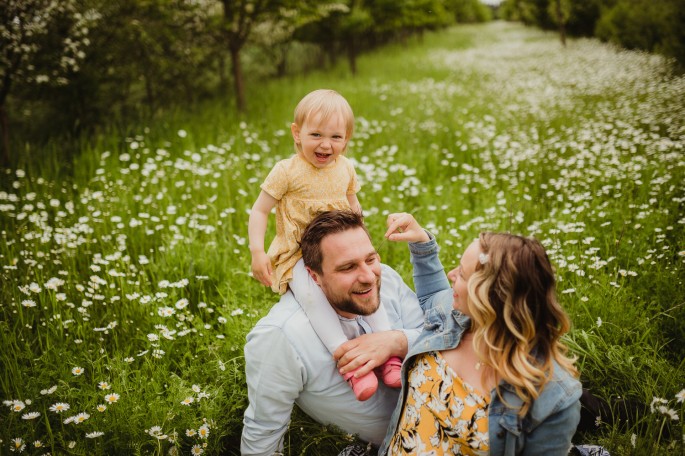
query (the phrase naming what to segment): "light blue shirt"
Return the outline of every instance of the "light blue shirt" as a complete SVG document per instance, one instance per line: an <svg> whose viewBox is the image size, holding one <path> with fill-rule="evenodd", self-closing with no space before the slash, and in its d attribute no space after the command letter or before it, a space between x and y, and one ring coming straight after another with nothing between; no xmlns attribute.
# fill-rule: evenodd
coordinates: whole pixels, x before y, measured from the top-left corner
<svg viewBox="0 0 685 456"><path fill-rule="evenodd" d="M283 437L289 423L293 405L297 404L306 414L322 424L332 424L351 434L356 434L365 441L380 444L385 436L390 418L397 402L399 390L388 388L380 381L378 390L368 401L357 401L351 388L342 378L330 353L319 339L301 307L288 290L265 317L261 319L249 334L244 348L249 405L245 413L241 444L241 455L270 455L283 449ZM381 298L392 328L404 331L410 348L418 336L423 324L423 314L415 294L392 268L382 264ZM351 320L339 317L344 333L351 338L373 331L361 316Z"/></svg>

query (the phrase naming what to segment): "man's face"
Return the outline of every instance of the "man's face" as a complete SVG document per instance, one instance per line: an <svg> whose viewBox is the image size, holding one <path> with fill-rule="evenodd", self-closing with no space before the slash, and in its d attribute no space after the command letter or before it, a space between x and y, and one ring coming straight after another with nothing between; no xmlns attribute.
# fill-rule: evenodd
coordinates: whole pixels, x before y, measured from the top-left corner
<svg viewBox="0 0 685 456"><path fill-rule="evenodd" d="M380 304L380 291L381 275L380 258L373 246L366 232L361 228L356 228L326 236L321 242L322 262L322 273L320 274L307 268L314 281L321 287L329 302L337 313L347 318L353 318L358 315L369 315L375 312Z"/></svg>

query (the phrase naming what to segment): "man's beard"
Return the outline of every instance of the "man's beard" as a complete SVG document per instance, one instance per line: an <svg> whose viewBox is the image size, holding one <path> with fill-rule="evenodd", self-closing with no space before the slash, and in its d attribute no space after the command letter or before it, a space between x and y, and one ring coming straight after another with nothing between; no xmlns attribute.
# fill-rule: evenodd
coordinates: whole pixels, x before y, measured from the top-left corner
<svg viewBox="0 0 685 456"><path fill-rule="evenodd" d="M339 298L335 296L326 296L331 306L336 309L343 312L364 316L370 315L376 312L380 305L380 293L381 281L379 276L376 286L376 301L373 305L369 304L363 306L347 296Z"/></svg>

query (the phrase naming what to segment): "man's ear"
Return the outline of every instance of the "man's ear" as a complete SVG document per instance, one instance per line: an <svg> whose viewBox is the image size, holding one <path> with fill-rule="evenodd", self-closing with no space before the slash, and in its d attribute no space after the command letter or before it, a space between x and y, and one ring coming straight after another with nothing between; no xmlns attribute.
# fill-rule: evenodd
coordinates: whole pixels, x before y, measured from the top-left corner
<svg viewBox="0 0 685 456"><path fill-rule="evenodd" d="M313 281L319 286L321 286L321 284L319 274L314 271L309 267L306 267L306 269Z"/></svg>

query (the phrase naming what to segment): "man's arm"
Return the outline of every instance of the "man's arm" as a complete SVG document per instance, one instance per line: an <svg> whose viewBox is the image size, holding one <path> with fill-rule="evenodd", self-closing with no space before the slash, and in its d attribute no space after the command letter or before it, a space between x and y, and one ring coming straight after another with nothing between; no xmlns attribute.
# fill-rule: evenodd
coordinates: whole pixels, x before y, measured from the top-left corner
<svg viewBox="0 0 685 456"><path fill-rule="evenodd" d="M303 388L306 378L305 368L285 335L280 328L269 326L257 326L248 335L244 350L249 404L245 413L241 444L241 455L269 455L282 450L282 440L289 423L293 405Z"/></svg>

